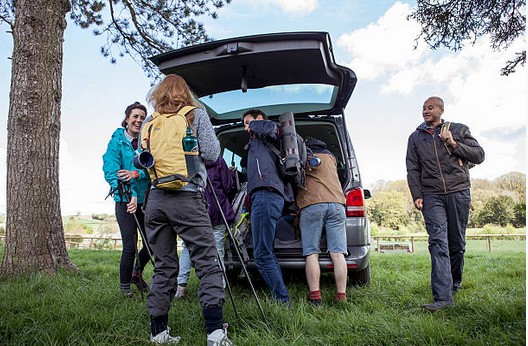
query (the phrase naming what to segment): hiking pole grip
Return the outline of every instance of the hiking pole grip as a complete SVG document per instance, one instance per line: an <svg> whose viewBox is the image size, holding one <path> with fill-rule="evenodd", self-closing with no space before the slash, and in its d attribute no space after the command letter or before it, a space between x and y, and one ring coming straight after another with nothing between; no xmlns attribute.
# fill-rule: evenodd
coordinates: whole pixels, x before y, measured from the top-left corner
<svg viewBox="0 0 528 346"><path fill-rule="evenodd" d="M134 213L133 216L135 220L136 224L146 248L149 255L149 259L150 259L153 266L155 266L155 263L154 256L151 249L147 239L145 230L144 230L139 221L137 217L136 213ZM119 191L123 193L125 200L127 204L131 201L132 198L130 189L125 187L126 183L119 180L118 184Z"/></svg>
<svg viewBox="0 0 528 346"><path fill-rule="evenodd" d="M251 280L243 259L237 246L235 245L235 249L238 256L245 275L247 278L256 302L261 314L265 324L268 325L264 312L259 300L255 289ZM230 228L217 196L212 183L208 175L207 178L207 183L211 188L212 194L221 216L228 233L232 241L236 244L235 238Z"/></svg>

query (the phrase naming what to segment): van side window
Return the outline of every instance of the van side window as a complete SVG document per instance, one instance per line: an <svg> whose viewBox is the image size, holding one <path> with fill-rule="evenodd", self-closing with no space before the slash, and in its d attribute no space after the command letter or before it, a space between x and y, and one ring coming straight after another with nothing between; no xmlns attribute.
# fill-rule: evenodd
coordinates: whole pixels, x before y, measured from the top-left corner
<svg viewBox="0 0 528 346"><path fill-rule="evenodd" d="M238 172L242 173L246 173L245 171L245 167L242 167L240 163L242 158L238 155L227 148L224 148L223 153L223 157L225 161L229 167L234 166L235 166Z"/></svg>

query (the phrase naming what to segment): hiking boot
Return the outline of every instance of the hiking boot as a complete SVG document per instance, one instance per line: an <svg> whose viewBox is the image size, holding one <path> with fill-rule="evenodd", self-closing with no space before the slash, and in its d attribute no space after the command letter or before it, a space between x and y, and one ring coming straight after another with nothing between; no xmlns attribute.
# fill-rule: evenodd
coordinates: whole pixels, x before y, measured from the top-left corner
<svg viewBox="0 0 528 346"><path fill-rule="evenodd" d="M126 298L130 298L129 299L133 298L134 294L133 293L130 289L121 289L121 291L122 295Z"/></svg>
<svg viewBox="0 0 528 346"><path fill-rule="evenodd" d="M151 335L150 340L151 342L159 344L178 344L180 340L179 336L174 337L170 335L170 329L169 327L164 331L159 333L155 336Z"/></svg>
<svg viewBox="0 0 528 346"><path fill-rule="evenodd" d="M313 290L315 291L310 291L309 294L308 299L309 297L309 302L313 305L314 305L318 307L322 306L322 299L320 290Z"/></svg>
<svg viewBox="0 0 528 346"><path fill-rule="evenodd" d="M178 285L177 288L176 295L175 293L175 298L180 299L184 298L186 293L186 288L187 287Z"/></svg>
<svg viewBox="0 0 528 346"><path fill-rule="evenodd" d="M426 304L422 306L422 308L430 312L435 312L445 308L449 306L454 305L454 302L450 301L435 301L434 303L430 304Z"/></svg>
<svg viewBox="0 0 528 346"><path fill-rule="evenodd" d="M322 299L309 299L310 304L311 304L317 307L322 307L323 305Z"/></svg>
<svg viewBox="0 0 528 346"><path fill-rule="evenodd" d="M233 346L232 342L228 339L227 332L227 327L229 326L225 322L222 329L218 329L211 333L207 335L207 346Z"/></svg>
<svg viewBox="0 0 528 346"><path fill-rule="evenodd" d="M291 310L295 310L295 304L290 300L286 301L276 301L282 304L286 309Z"/></svg>
<svg viewBox="0 0 528 346"><path fill-rule="evenodd" d="M144 292L148 292L150 288L146 281L143 279L142 274L140 271L139 273L134 271L131 278L131 283L135 285L136 285L139 291Z"/></svg>
<svg viewBox="0 0 528 346"><path fill-rule="evenodd" d="M456 293L461 291L462 290L462 286L461 282L454 282L453 285L453 290L452 288L453 293Z"/></svg>

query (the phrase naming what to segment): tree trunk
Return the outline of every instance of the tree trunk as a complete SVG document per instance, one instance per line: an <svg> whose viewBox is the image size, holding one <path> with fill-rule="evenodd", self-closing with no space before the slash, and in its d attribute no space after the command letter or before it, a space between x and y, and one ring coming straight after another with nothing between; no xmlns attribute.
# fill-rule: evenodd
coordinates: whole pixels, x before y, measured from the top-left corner
<svg viewBox="0 0 528 346"><path fill-rule="evenodd" d="M5 253L0 271L0 275L5 276L28 272L55 273L59 268L76 269L69 258L66 248L60 208L59 177L59 148L62 87L63 41L66 24L65 16L70 9L70 3L66 0L17 0L13 32L14 46L12 60L12 74L8 123L7 162L7 209Z"/></svg>

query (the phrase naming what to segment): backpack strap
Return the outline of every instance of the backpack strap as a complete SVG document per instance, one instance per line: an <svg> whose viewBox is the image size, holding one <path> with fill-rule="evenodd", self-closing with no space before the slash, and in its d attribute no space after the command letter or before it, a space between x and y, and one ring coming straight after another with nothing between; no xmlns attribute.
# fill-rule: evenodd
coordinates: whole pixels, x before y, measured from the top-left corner
<svg viewBox="0 0 528 346"><path fill-rule="evenodd" d="M164 116L168 118L174 116L180 116L184 117L185 120L188 127L190 127L190 125L187 119L186 115L191 111L197 108L198 107L192 106L185 106L181 108L180 109L177 113L161 114L157 112L153 114L153 118L157 117L158 116Z"/></svg>
<svg viewBox="0 0 528 346"><path fill-rule="evenodd" d="M156 179L153 180L153 185L155 186L164 183L170 182L176 180L180 180L185 182L189 182L193 180L185 176L180 174L175 174L168 176L160 178L158 178L157 174L155 174L156 178Z"/></svg>
<svg viewBox="0 0 528 346"><path fill-rule="evenodd" d="M184 116L191 111L197 108L198 107L192 106L183 106L177 113L178 115L182 115Z"/></svg>
<svg viewBox="0 0 528 346"><path fill-rule="evenodd" d="M440 132L441 133L446 132L444 131L448 131L450 130L451 122L447 121L445 121L442 126Z"/></svg>
<svg viewBox="0 0 528 346"><path fill-rule="evenodd" d="M149 126L147 130L146 138L146 145L147 143L146 151L150 152L150 137L151 131L153 124L149 124ZM151 170L154 174L157 181L158 180L158 176L155 168ZM155 166L155 162L154 160L154 164ZM151 172L149 171L148 171L149 173Z"/></svg>
<svg viewBox="0 0 528 346"><path fill-rule="evenodd" d="M188 127L191 127L186 116L189 112L197 108L198 107L192 106L183 106L176 114L176 115L183 116L185 120Z"/></svg>
<svg viewBox="0 0 528 346"><path fill-rule="evenodd" d="M285 159L278 148L271 143L264 139L260 139L273 153L277 158L277 164L276 162L277 170L278 168L280 174L283 174L284 165L285 163Z"/></svg>
<svg viewBox="0 0 528 346"><path fill-rule="evenodd" d="M440 133L441 134L445 132L450 130L451 122L447 121L443 123L441 128ZM453 154L451 152L451 151L445 142L444 141L444 145L449 155Z"/></svg>
<svg viewBox="0 0 528 346"><path fill-rule="evenodd" d="M451 122L447 121L442 125L440 132L441 133L445 132L450 130ZM444 145L449 155L453 154L452 153L447 144L444 141ZM458 158L459 165L462 167L463 165L464 167L464 161L460 158Z"/></svg>
<svg viewBox="0 0 528 346"><path fill-rule="evenodd" d="M261 140L275 155L279 157L279 159L282 159L282 156L279 149L275 146L266 140L265 139L261 139Z"/></svg>

